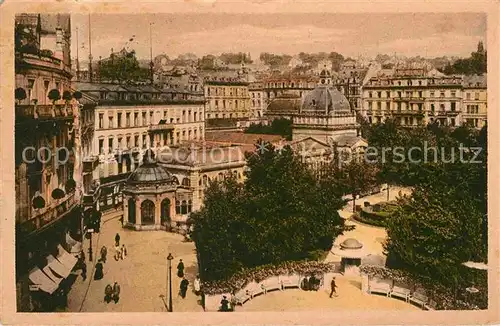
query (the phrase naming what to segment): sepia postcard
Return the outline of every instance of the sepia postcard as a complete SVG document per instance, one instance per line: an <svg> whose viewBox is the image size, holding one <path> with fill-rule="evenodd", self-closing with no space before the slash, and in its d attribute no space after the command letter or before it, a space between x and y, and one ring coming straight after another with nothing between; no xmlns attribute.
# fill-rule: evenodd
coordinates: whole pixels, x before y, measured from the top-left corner
<svg viewBox="0 0 500 326"><path fill-rule="evenodd" d="M494 159L498 158L498 2L486 1L473 3L445 1L380 2L300 1L160 1L147 3L80 1L5 2L0 4L1 32L1 229L1 324L17 324L483 324L498 323L499 267L498 205L494 201L500 175Z"/></svg>

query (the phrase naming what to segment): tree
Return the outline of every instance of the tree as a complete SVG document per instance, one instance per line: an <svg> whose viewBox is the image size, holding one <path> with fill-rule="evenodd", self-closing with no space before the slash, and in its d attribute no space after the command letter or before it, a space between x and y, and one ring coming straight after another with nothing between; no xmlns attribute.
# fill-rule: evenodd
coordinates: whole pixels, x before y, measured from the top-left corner
<svg viewBox="0 0 500 326"><path fill-rule="evenodd" d="M63 93L62 97L65 101L67 103L72 99L72 95L70 91L66 90Z"/></svg>
<svg viewBox="0 0 500 326"><path fill-rule="evenodd" d="M18 104L27 97L26 91L22 88L16 88L15 91L15 98L18 102Z"/></svg>
<svg viewBox="0 0 500 326"><path fill-rule="evenodd" d="M141 68L136 57L135 51L129 51L123 50L117 54L113 53L110 57L102 61L99 68L99 73L101 80L105 80L111 82L117 82L118 84L122 84L126 82L134 82L146 80L149 80L150 72L149 68Z"/></svg>
<svg viewBox="0 0 500 326"><path fill-rule="evenodd" d="M75 91L73 94L73 99L74 97L77 101L78 100L82 98L82 93L79 91Z"/></svg>
<svg viewBox="0 0 500 326"><path fill-rule="evenodd" d="M248 167L245 184L239 184L230 176L225 181L212 183L207 190L203 208L199 212L191 214L194 227L193 238L198 251L201 268L201 277L206 280L218 280L225 279L245 267L252 267L291 260L300 260L311 256L313 251L330 249L335 237L352 228L345 225L337 211L345 204L339 186L335 183L319 181L294 153L289 146L278 151L269 143L259 142L256 146L256 153L247 153Z"/></svg>
<svg viewBox="0 0 500 326"><path fill-rule="evenodd" d="M49 99L52 100L53 104L55 104L55 102L61 99L61 97L60 93L58 89L53 89L49 91L48 96Z"/></svg>

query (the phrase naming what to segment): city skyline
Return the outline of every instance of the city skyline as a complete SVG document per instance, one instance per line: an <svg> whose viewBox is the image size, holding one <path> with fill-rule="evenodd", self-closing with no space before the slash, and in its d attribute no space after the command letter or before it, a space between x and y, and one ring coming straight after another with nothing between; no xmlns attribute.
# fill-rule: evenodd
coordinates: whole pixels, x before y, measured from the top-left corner
<svg viewBox="0 0 500 326"><path fill-rule="evenodd" d="M170 58L185 53L193 53L199 57L208 54L218 55L223 52L249 52L254 60L262 52L293 55L302 52L337 52L347 57L374 57L378 54L431 57L451 56L466 57L475 49L479 40L486 44L486 14L467 13L375 14L249 14L208 14L143 14L139 15L123 14L99 14L91 15L92 52L94 59L109 56L111 49L118 51L124 47L135 50L139 59L150 59L150 37L149 28L151 22L152 49L153 57L160 54L167 54ZM74 14L72 18L72 57L76 58L76 33L78 27L79 59L85 61L88 57L88 15Z"/></svg>

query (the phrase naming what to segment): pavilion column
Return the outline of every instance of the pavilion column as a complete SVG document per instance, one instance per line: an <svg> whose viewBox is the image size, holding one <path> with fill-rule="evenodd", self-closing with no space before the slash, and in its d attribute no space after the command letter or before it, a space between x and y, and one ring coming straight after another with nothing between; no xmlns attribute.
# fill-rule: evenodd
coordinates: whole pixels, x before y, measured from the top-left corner
<svg viewBox="0 0 500 326"><path fill-rule="evenodd" d="M128 205L128 196L126 196L124 195L122 199L123 203L123 225L127 224L129 222Z"/></svg>
<svg viewBox="0 0 500 326"><path fill-rule="evenodd" d="M161 225L161 200L160 196L156 195L155 198L155 225Z"/></svg>
<svg viewBox="0 0 500 326"><path fill-rule="evenodd" d="M176 199L175 194L171 197L170 212L170 218L171 222L176 221L177 221L176 210Z"/></svg>
<svg viewBox="0 0 500 326"><path fill-rule="evenodd" d="M140 225L142 224L141 207L141 202L140 198L136 198L136 225Z"/></svg>

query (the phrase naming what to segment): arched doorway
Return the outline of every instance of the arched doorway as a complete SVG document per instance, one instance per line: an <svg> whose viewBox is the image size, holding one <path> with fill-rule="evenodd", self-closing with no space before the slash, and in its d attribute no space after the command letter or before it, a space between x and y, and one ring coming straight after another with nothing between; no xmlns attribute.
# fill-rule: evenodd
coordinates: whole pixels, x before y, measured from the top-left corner
<svg viewBox="0 0 500 326"><path fill-rule="evenodd" d="M169 224L171 219L170 214L170 205L171 203L169 199L167 198L161 202L161 222L163 225L167 225Z"/></svg>
<svg viewBox="0 0 500 326"><path fill-rule="evenodd" d="M135 200L132 198L131 197L128 201L128 219L129 223L134 224L136 223L136 207Z"/></svg>
<svg viewBox="0 0 500 326"><path fill-rule="evenodd" d="M155 222L155 207L154 203L150 200L146 200L142 202L141 207L141 214L142 224L154 224Z"/></svg>

